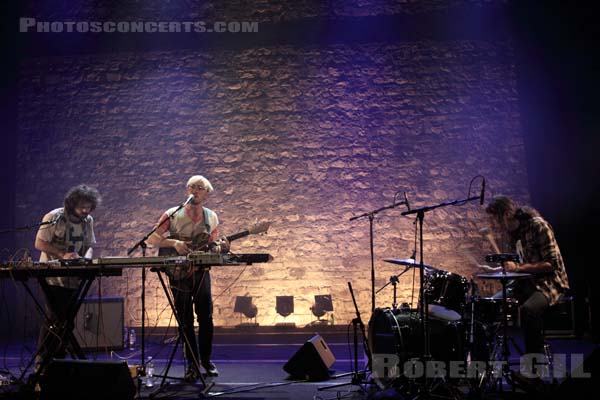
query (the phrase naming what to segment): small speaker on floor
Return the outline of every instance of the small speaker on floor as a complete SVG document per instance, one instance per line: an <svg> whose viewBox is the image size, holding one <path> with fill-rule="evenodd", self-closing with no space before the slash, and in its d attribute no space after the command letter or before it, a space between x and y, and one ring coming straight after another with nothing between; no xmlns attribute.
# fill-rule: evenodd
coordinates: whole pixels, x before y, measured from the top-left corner
<svg viewBox="0 0 600 400"><path fill-rule="evenodd" d="M40 382L40 400L69 399L95 399L126 400L133 399L136 393L135 386L126 361L107 361L69 360L55 359L48 366Z"/></svg>
<svg viewBox="0 0 600 400"><path fill-rule="evenodd" d="M321 336L317 334L306 342L289 360L282 368L294 378L314 380L324 380L329 378L329 368L335 363L335 358L327 344Z"/></svg>
<svg viewBox="0 0 600 400"><path fill-rule="evenodd" d="M124 301L123 297L86 297L74 321L75 325L74 332L76 338L82 349L87 350L99 350L122 349L124 345L123 341L124 311Z"/></svg>

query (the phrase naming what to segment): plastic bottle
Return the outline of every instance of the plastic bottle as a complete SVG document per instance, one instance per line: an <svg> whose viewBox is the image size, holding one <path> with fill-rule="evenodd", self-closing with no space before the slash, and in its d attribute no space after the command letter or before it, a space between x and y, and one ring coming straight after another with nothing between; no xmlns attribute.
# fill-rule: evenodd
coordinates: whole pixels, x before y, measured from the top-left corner
<svg viewBox="0 0 600 400"><path fill-rule="evenodd" d="M129 333L129 350L135 350L136 340L136 334L134 329L132 327Z"/></svg>
<svg viewBox="0 0 600 400"><path fill-rule="evenodd" d="M127 326L124 326L123 329L123 348L126 348L129 344L129 330Z"/></svg>
<svg viewBox="0 0 600 400"><path fill-rule="evenodd" d="M330 319L330 323L332 326L335 325L334 315L332 312Z"/></svg>
<svg viewBox="0 0 600 400"><path fill-rule="evenodd" d="M148 357L148 360L146 364L146 381L145 386L148 387L153 387L154 385L154 365L152 359L152 357Z"/></svg>

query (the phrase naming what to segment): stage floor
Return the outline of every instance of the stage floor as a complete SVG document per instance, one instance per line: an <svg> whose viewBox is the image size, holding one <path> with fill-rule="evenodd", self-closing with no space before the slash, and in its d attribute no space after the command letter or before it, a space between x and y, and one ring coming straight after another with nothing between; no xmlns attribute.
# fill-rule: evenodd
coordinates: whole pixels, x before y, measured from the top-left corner
<svg viewBox="0 0 600 400"><path fill-rule="evenodd" d="M352 385L351 381L354 362L352 332L344 327L315 327L314 332L309 329L282 330L270 329L216 330L213 359L221 375L214 378L206 378L206 382L212 386L204 396L228 399L300 399L313 400L345 398L350 399L373 399L405 398L394 383L385 391L378 384ZM331 369L331 378L317 382L292 380L281 367L315 334L320 334L328 345L336 359ZM160 377L155 377L155 387L146 387L142 379L139 394L141 399L152 398L189 399L202 397L203 383L188 384L181 381L184 371L183 356L179 345L168 373L167 384L160 391ZM510 387L505 382L501 390L497 385L476 393L463 381L448 379L432 383L433 394L451 398L532 398L529 387ZM3 340L0 350L0 368L2 375L17 378L24 374L25 378L32 372L22 370L30 360L35 341L31 338L24 340ZM597 347L590 339L556 338L549 341L555 355L565 355L567 372L584 361ZM148 335L144 343L145 357L152 356L157 375L163 375L175 343L172 332ZM135 350L123 349L86 353L89 360L126 360L130 366L141 364L141 342L139 339ZM24 398L18 394L23 385L16 382L10 385L1 387L0 398ZM539 390L554 394L558 393L564 378L559 378L553 382L549 379L544 380ZM358 368L362 370L367 366L360 339ZM510 361L518 362L519 354L512 345ZM520 343L519 335L514 333L518 347ZM87 397L84 393L81 398Z"/></svg>

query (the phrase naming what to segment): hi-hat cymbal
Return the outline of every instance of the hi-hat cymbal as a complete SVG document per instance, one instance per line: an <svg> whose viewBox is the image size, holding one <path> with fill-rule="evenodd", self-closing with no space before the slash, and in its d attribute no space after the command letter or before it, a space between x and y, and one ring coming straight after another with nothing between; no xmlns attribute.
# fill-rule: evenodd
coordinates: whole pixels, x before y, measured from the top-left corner
<svg viewBox="0 0 600 400"><path fill-rule="evenodd" d="M530 277L531 275L530 273L526 273L506 272L494 272L496 273L492 273L478 274L477 277L485 279L516 279Z"/></svg>
<svg viewBox="0 0 600 400"><path fill-rule="evenodd" d="M407 259L385 258L387 259L383 259L383 261L394 264L407 266L410 267L414 267L418 268L420 265L420 263L414 259L409 258ZM439 269L438 268L431 266L428 265L424 265L424 268L427 270L437 271Z"/></svg>

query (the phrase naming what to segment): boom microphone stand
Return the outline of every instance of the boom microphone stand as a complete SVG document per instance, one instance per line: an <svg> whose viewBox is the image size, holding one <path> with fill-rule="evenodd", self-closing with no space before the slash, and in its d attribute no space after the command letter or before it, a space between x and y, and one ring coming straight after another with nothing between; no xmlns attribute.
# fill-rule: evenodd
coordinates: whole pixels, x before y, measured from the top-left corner
<svg viewBox="0 0 600 400"><path fill-rule="evenodd" d="M150 236L156 232L158 228L162 226L166 221L171 219L179 210L187 205L195 198L191 195L182 203L166 218L165 218L158 224L146 235L131 248L127 252L128 257L140 246L142 250L142 257L146 257L146 250L147 246L146 242ZM145 376L145 365L146 367L145 358L145 291L146 271L146 267L142 267L142 291L141 295L142 315L141 322L142 320L141 331L142 340L141 347L141 366L142 376Z"/></svg>
<svg viewBox="0 0 600 400"><path fill-rule="evenodd" d="M409 205L407 200L396 203L394 198L393 204L389 206L385 206L378 209L355 216L350 218L349 221L351 221L365 217L369 217L370 246L371 268L371 283L372 313L375 309L375 277L374 254L373 229L373 224L374 216L378 213L385 210L389 209L394 208L401 205ZM405 196L406 199L406 193Z"/></svg>
<svg viewBox="0 0 600 400"><path fill-rule="evenodd" d="M58 222L59 218L55 218L55 219L48 221L43 221L39 223L35 223L30 225L12 228L4 229L0 230L0 234L12 233L24 231L29 231L33 228L37 228L46 225L50 225L54 224Z"/></svg>
<svg viewBox="0 0 600 400"><path fill-rule="evenodd" d="M427 300L424 291L424 273L425 269L424 264L423 235L423 224L425 213L441 207L452 205L461 205L471 201L480 200L483 205L483 189L481 196L475 196L460 200L456 200L406 211L400 214L404 216L413 214L417 215L419 230L419 248L420 256L419 271L420 287L419 294L421 325L423 333L423 353L422 357L425 364L431 359L430 348L430 335L428 323L429 316ZM429 396L429 389L427 386L427 374L424 374L423 379L422 394L425 399Z"/></svg>

